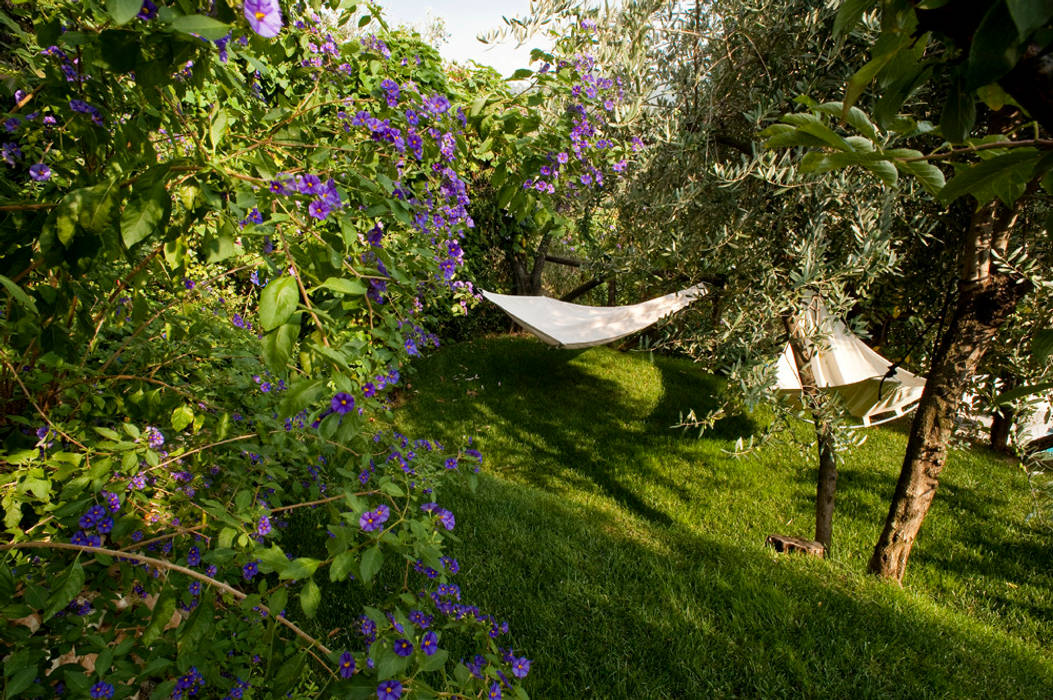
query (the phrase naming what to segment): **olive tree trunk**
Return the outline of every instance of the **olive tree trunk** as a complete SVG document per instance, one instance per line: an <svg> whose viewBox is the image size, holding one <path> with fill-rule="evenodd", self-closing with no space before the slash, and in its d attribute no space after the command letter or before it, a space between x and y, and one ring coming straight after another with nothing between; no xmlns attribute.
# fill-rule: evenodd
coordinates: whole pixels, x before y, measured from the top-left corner
<svg viewBox="0 0 1053 700"><path fill-rule="evenodd" d="M979 208L973 215L960 257L961 263L957 303L950 322L935 352L925 388L912 423L903 464L883 530L873 552L868 572L901 582L911 550L937 489L961 396L970 378L1003 324L1031 285L992 268L992 252L1005 253L1018 212L1004 207L997 200Z"/></svg>
<svg viewBox="0 0 1053 700"><path fill-rule="evenodd" d="M815 509L816 522L814 539L822 544L828 553L832 540L832 526L837 482L836 445L833 427L819 406L822 399L810 363L816 350L798 322L783 318L795 364L802 387L802 404L812 409L814 423L819 464Z"/></svg>

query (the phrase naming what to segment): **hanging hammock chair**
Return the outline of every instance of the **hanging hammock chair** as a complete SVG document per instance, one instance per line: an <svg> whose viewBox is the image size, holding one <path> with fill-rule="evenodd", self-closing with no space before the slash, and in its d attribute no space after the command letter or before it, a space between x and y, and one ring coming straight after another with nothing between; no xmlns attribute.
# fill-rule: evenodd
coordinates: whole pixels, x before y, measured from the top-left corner
<svg viewBox="0 0 1053 700"><path fill-rule="evenodd" d="M683 290L633 305L610 307L596 307L574 304L543 296L523 296L499 294L482 290L483 296L499 307L521 326L549 345L569 349L584 348L610 343L649 327L661 319L684 308L706 293L705 284L698 284Z"/></svg>
<svg viewBox="0 0 1053 700"><path fill-rule="evenodd" d="M834 390L841 396L849 413L859 419L865 428L894 420L912 411L917 405L925 386L925 379L898 367L889 375L893 363L875 352L849 331L845 325L829 315L822 303L816 298L809 303L804 313L803 322L807 333L825 333L825 338L809 363L818 388ZM780 391L799 396L802 387L791 347L787 344L777 363L777 387Z"/></svg>

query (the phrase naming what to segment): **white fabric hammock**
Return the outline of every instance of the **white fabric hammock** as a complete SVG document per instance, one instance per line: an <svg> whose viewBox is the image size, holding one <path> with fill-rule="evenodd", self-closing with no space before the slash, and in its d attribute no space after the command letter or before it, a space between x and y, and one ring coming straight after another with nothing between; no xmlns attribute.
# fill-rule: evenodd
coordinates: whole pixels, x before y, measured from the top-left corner
<svg viewBox="0 0 1053 700"><path fill-rule="evenodd" d="M524 328L548 344L568 349L583 348L610 343L644 329L666 316L682 309L706 293L705 284L698 284L686 289L633 305L612 307L596 307L574 304L543 296L523 296L499 294L482 290L483 296L498 306Z"/></svg>
<svg viewBox="0 0 1053 700"><path fill-rule="evenodd" d="M844 324L830 316L820 301L816 298L806 309L803 321L807 333L823 333L827 335L809 364L819 389L834 389L840 394L848 411L867 427L894 420L915 409L926 384L925 379L900 368L890 377L884 378L893 363L872 350L846 328ZM791 348L788 343L778 361L777 370L777 388L781 391L799 395L802 387Z"/></svg>

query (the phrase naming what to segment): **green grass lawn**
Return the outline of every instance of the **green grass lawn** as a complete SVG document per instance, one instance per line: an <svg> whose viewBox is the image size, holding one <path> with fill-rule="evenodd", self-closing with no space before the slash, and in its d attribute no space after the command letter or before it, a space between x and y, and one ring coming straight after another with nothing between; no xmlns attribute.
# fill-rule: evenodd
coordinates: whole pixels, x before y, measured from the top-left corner
<svg viewBox="0 0 1053 700"><path fill-rule="evenodd" d="M723 451L756 427L750 418L726 419L711 436L668 429L683 411L707 409L719 382L685 361L600 348L582 352L551 350L532 340L504 337L454 345L417 364L401 410L404 432L457 444L470 435L485 455L484 477L476 494L442 491L440 501L456 513L461 544L451 552L461 560L465 599L510 621L515 649L535 661L526 687L535 698L662 698L818 696L825 697L1053 697L1053 536L1024 520L1029 508L1024 478L1013 462L982 450L952 451L937 498L915 546L903 590L862 573L884 519L905 445L903 427L874 429L841 469L831 558L776 555L762 544L769 533L813 536L814 453L785 442L737 459Z"/></svg>

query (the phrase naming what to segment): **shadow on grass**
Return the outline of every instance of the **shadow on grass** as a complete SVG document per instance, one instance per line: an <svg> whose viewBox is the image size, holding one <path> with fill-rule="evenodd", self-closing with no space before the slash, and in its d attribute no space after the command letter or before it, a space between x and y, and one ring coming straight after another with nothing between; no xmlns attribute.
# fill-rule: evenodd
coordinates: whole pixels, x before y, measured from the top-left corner
<svg viewBox="0 0 1053 700"><path fill-rule="evenodd" d="M748 505L773 494L735 487L769 481L763 460L749 465L699 465L709 479L673 481L647 464L668 455L690 460L702 454L694 434L666 430L660 441L653 437L690 406L700 412L699 398L712 395L715 381L657 358L658 379L644 356L639 361L638 391L602 353L567 358L531 342L502 340L451 348L428 360L416 379L418 410L411 410L415 433L448 435L451 425L491 428L495 436L487 463L520 465L482 480L478 494L441 490L440 501L456 513L459 542L448 552L460 559L465 601L511 623L512 638L499 640L535 662L526 687L535 698L870 697L1053 697L1053 661L1038 648L1048 624L1052 585L1042 570L1051 559L1047 538L1014 538L1019 531L998 531L996 509L1005 504L949 477L933 508L962 509L975 523L956 525L953 517L926 523L926 543L914 554L913 570L946 568L951 588L985 576L1044 579L1019 602L1003 586L955 598L928 584L937 594L904 591L853 573L838 562L776 556L762 548L756 525L743 524ZM862 465L843 469L838 509L844 530L880 525L896 480L889 469L869 471ZM330 586L318 616L352 627L361 611L362 591L353 583ZM1010 634L1019 625L1002 619L989 624L973 614L976 605L1013 607L1036 618L1019 623L1026 643ZM689 498L723 519L692 530L674 520L680 502ZM773 458L806 465L793 476L814 491L813 455L787 453ZM660 510L640 483L658 482L679 494ZM625 517L589 501L590 492L609 497L638 518ZM966 557L953 550L956 539L981 545L983 557ZM749 425L732 421L720 427L728 441ZM352 634L337 638L353 647L361 642ZM458 659L457 642L442 639ZM736 507L717 508L734 494ZM731 523L723 537L717 530L724 521ZM384 577L397 584L398 571ZM860 536L869 544L877 532Z"/></svg>
<svg viewBox="0 0 1053 700"><path fill-rule="evenodd" d="M826 561L778 558L759 547L738 547L674 527L653 527L641 537L628 534L618 521L599 511L572 505L553 495L486 477L476 495L448 493L445 500L456 510L462 542L453 549L463 568L458 578L468 602L510 622L513 638L500 640L534 660L527 687L533 697L662 698L741 697L1051 697L1053 674L1049 660L1011 638L876 581L839 577ZM359 611L340 609L350 597L325 595L334 607L322 613L353 619Z"/></svg>
<svg viewBox="0 0 1053 700"><path fill-rule="evenodd" d="M469 426L500 422L501 434L531 455L529 466L503 470L506 475L549 490L560 490L568 482L581 489L590 485L643 519L666 525L673 523L669 515L644 501L622 482L627 469L673 491L680 486L645 464L653 452L655 434L667 439L674 450L678 443L689 450L696 441L696 431L677 431L672 428L692 408L698 416L714 407L718 380L698 372L691 372L667 359L640 355L631 359L640 373L658 377L658 390L649 392L647 402L625 392L624 383L596 373L596 355L584 360L582 351L555 350L531 341L503 339L500 353L489 351L472 356L470 344L453 348L425 362L428 381L446 381L455 376L489 378L489 385L477 391L466 389L466 400L427 415L416 415L414 420L422 433L441 433L451 414ZM721 420L710 435L719 439L731 439L748 434L754 428L748 418L735 417ZM425 388L420 400L426 403L429 397Z"/></svg>

